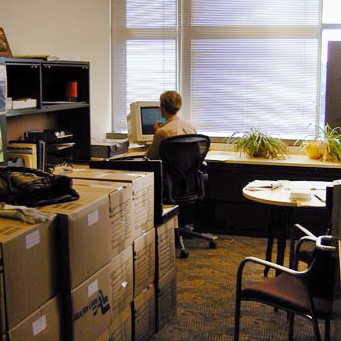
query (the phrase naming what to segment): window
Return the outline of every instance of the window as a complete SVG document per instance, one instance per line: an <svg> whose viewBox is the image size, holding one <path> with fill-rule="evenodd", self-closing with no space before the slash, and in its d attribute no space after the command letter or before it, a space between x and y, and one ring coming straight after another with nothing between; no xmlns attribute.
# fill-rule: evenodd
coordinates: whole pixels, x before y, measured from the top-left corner
<svg viewBox="0 0 341 341"><path fill-rule="evenodd" d="M224 136L253 127L281 137L294 139L313 134L318 124L323 124L323 83L321 79L322 6L320 0L152 0L113 0L112 5L113 115L113 130L126 131L126 117L130 103L139 100L156 101L163 90L176 89L182 94L184 101L181 115L195 124L199 132L215 136ZM323 21L330 24L341 23L340 11L335 15L336 0L324 0Z"/></svg>
<svg viewBox="0 0 341 341"><path fill-rule="evenodd" d="M158 101L160 93L165 89L178 89L177 82L178 67L177 56L177 15L176 0L162 0L145 1L138 0L113 0L113 17L112 22L113 50L112 54L113 64L113 122L115 131L126 131L126 116L129 112L129 104L136 101Z"/></svg>

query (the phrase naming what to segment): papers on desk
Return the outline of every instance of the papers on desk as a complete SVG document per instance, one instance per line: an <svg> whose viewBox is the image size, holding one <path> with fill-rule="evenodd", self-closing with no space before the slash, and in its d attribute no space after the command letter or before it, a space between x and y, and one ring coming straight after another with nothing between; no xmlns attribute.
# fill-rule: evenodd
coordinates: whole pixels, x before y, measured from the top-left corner
<svg viewBox="0 0 341 341"><path fill-rule="evenodd" d="M226 161L232 158L232 156L230 152L226 151L217 151L213 150L208 152L205 158L205 160L212 161Z"/></svg>
<svg viewBox="0 0 341 341"><path fill-rule="evenodd" d="M255 180L251 182L244 188L247 190L253 191L270 190L280 187L283 184L279 181L265 180Z"/></svg>
<svg viewBox="0 0 341 341"><path fill-rule="evenodd" d="M285 189L292 190L325 190L327 186L333 186L333 182L313 181L297 181L279 180L282 184Z"/></svg>

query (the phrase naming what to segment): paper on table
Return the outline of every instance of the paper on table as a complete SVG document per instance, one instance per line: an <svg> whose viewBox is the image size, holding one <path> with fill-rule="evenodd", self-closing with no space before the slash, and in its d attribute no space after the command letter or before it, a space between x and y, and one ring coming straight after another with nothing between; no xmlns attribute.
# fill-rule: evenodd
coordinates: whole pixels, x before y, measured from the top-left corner
<svg viewBox="0 0 341 341"><path fill-rule="evenodd" d="M251 191L267 190L271 190L279 187L282 185L281 182L277 181L269 180L255 180L251 182L244 188Z"/></svg>
<svg viewBox="0 0 341 341"><path fill-rule="evenodd" d="M293 190L291 189L298 190L325 190L328 185L328 184L332 186L332 182L329 183L316 181L293 181L279 180L285 188L286 189Z"/></svg>
<svg viewBox="0 0 341 341"><path fill-rule="evenodd" d="M216 161L225 161L231 159L231 153L230 153L226 151L209 151L205 158L205 160Z"/></svg>

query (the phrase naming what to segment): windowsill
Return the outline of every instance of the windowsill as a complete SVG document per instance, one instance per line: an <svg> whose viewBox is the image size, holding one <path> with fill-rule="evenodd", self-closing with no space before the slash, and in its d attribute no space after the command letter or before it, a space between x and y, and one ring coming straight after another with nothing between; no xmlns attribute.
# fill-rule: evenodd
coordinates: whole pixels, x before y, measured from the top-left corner
<svg viewBox="0 0 341 341"><path fill-rule="evenodd" d="M234 146L233 144L221 143L213 142L212 144L211 142L210 150L229 151L234 152ZM298 155L300 154L303 155L302 149L300 147L296 146L288 146L288 154L293 155L291 154Z"/></svg>

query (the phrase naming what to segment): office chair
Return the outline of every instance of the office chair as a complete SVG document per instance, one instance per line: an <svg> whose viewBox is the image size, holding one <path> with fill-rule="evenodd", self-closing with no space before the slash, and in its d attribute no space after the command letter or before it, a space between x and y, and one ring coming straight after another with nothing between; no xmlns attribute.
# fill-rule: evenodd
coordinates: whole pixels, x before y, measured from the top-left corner
<svg viewBox="0 0 341 341"><path fill-rule="evenodd" d="M327 186L326 191L325 223L321 230L321 234L328 235L332 234L332 224L337 225L336 218L339 219L339 210L340 204L337 202L340 200L339 195L335 195L334 206L333 203L334 191L340 191L341 185L335 185L333 186ZM292 268L294 259L295 247L296 241L304 236L308 236L307 240L311 240L311 243L315 243L317 236L312 233L308 228L300 224L296 223L292 226L290 236L289 259L289 267ZM310 262L312 255L312 251L310 247L304 249L299 249L296 254L295 257L297 261L301 261L307 264Z"/></svg>
<svg viewBox="0 0 341 341"><path fill-rule="evenodd" d="M179 205L179 226L176 230L177 244L181 249L180 257L184 258L188 258L188 252L183 243L183 237L195 237L209 241L209 248L216 248L216 241L217 237L207 233L200 233L193 231L193 225L195 205L204 199L207 191L208 175L205 169L205 165L204 160L210 146L210 140L208 136L197 134L189 134L170 137L162 141L159 148L160 159L162 160L164 185L163 187L164 203Z"/></svg>
<svg viewBox="0 0 341 341"><path fill-rule="evenodd" d="M305 269L300 271L286 267L254 257L247 257L239 264L237 275L235 312L234 341L239 341L240 317L241 301L253 301L262 303L288 312L289 322L289 340L293 339L294 314L298 314L307 318L311 321L314 333L315 340L321 340L318 322L319 318L325 320L325 340L329 340L330 328L330 321L333 317L332 309L336 268L337 265L335 253L335 247L331 246L332 236L321 236L316 239L311 261ZM278 276L272 277L263 277L260 272L259 281L243 286L243 273L247 264L258 264L262 266L271 268L281 272ZM306 240L311 241L310 236L305 236L298 241L296 252L303 245ZM296 259L294 264L297 265Z"/></svg>

